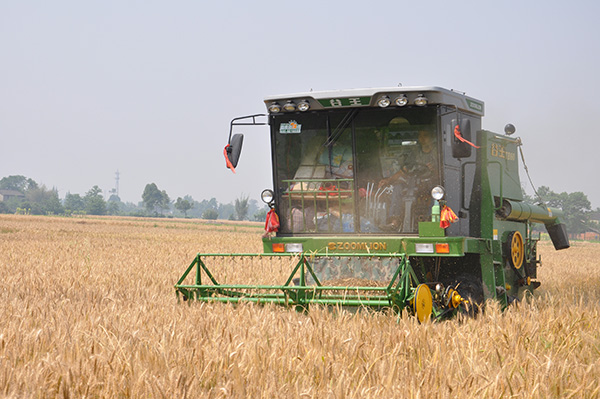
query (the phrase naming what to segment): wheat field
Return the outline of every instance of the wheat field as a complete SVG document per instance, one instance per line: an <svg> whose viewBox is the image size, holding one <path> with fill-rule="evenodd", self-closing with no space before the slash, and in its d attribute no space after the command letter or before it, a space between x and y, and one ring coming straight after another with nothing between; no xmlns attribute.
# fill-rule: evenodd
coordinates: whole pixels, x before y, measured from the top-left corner
<svg viewBox="0 0 600 399"><path fill-rule="evenodd" d="M0 215L0 398L220 398L231 397L274 398L401 398L457 397L490 398L600 397L600 244L574 243L569 250L555 252L549 243L539 243L544 265L538 271L542 285L534 299L502 312L492 305L478 318L419 325L414 318L383 313L350 313L313 307L307 315L275 306L177 303L173 285L198 252L261 252L261 228L256 224L214 223L186 220L115 218L70 218ZM285 264L245 263L239 260L234 264L216 264L214 269L230 282L277 279L289 273Z"/></svg>

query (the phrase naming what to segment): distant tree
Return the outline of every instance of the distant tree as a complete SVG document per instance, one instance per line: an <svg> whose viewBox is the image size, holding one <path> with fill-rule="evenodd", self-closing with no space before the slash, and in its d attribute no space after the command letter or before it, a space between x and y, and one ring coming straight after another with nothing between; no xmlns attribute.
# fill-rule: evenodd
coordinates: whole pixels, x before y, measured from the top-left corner
<svg viewBox="0 0 600 399"><path fill-rule="evenodd" d="M11 190L20 191L18 192L24 193L29 190L39 188L38 184L34 180L21 175L12 175L7 177L3 177L0 181L0 189Z"/></svg>
<svg viewBox="0 0 600 399"><path fill-rule="evenodd" d="M208 206L214 209L218 209L219 205L218 201L214 197L207 201Z"/></svg>
<svg viewBox="0 0 600 399"><path fill-rule="evenodd" d="M241 197L236 199L234 205L236 219L241 221L242 220L246 219L246 218L248 211L248 204L249 198L248 196L244 197L243 194Z"/></svg>
<svg viewBox="0 0 600 399"><path fill-rule="evenodd" d="M158 216L158 210L162 211L169 208L170 204L170 199L165 190L160 191L155 183L146 184L142 197L144 205L148 212L153 212Z"/></svg>
<svg viewBox="0 0 600 399"><path fill-rule="evenodd" d="M175 208L181 212L184 213L184 217L187 217L187 211L191 209L193 205L187 200L180 197L178 197L174 205Z"/></svg>
<svg viewBox="0 0 600 399"><path fill-rule="evenodd" d="M167 210L170 208L171 202L170 198L164 189L161 192L161 196L162 198L160 203L161 213L162 215L162 211Z"/></svg>
<svg viewBox="0 0 600 399"><path fill-rule="evenodd" d="M110 215L119 215L120 213L120 206L121 202L115 201L108 201L107 204L107 214Z"/></svg>
<svg viewBox="0 0 600 399"><path fill-rule="evenodd" d="M156 212L158 206L162 199L162 195L155 183L151 183L146 185L144 191L142 195L142 199L145 207L148 212Z"/></svg>
<svg viewBox="0 0 600 399"><path fill-rule="evenodd" d="M582 192L565 193L567 192L556 193L546 186L542 186L537 190L548 206L559 208L563 210L564 214L563 218L569 234L580 234L589 230L590 224L591 204L586 195Z"/></svg>
<svg viewBox="0 0 600 399"><path fill-rule="evenodd" d="M599 207L590 214L590 224L591 230L595 232L600 234L600 207Z"/></svg>
<svg viewBox="0 0 600 399"><path fill-rule="evenodd" d="M220 203L218 207L219 219L222 219L235 220L235 209L233 204L232 203L224 204Z"/></svg>
<svg viewBox="0 0 600 399"><path fill-rule="evenodd" d="M202 218L204 219L211 220L215 220L218 218L219 214L217 210L209 208L210 209L206 209L202 214Z"/></svg>
<svg viewBox="0 0 600 399"><path fill-rule="evenodd" d="M107 210L107 214L110 215L118 215L121 213L121 209L124 205L119 196L114 193L115 189L111 190L112 193L109 198L106 202Z"/></svg>
<svg viewBox="0 0 600 399"><path fill-rule="evenodd" d="M268 212L266 207L264 208L259 210L254 213L253 217L255 221L260 221L264 222L266 219L267 212Z"/></svg>
<svg viewBox="0 0 600 399"><path fill-rule="evenodd" d="M72 212L80 212L85 210L85 202L83 198L79 194L75 194L67 193L64 200L64 206L65 210Z"/></svg>
<svg viewBox="0 0 600 399"><path fill-rule="evenodd" d="M83 199L85 204L85 210L87 214L94 215L105 215L107 212L106 202L102 195L102 191L96 184L87 192Z"/></svg>
<svg viewBox="0 0 600 399"><path fill-rule="evenodd" d="M147 216L143 202L138 203L140 204L135 204L131 202L119 202L119 215L137 216L138 217Z"/></svg>
<svg viewBox="0 0 600 399"><path fill-rule="evenodd" d="M31 209L31 213L38 215L58 214L62 214L64 211L58 195L58 190L55 188L49 190L43 185L38 187L37 184L34 186L28 187L26 193L26 202L21 206L27 209Z"/></svg>

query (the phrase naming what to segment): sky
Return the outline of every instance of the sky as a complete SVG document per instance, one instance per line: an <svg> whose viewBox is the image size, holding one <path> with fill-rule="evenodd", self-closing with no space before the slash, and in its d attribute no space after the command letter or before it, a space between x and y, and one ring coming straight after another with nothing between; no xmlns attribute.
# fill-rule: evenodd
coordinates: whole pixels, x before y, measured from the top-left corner
<svg viewBox="0 0 600 399"><path fill-rule="evenodd" d="M597 21L599 1L547 1L543 3L522 1L342 1L158 1L154 0L26 1L0 0L0 176L23 175L58 191L62 199L69 192L83 195L96 184L107 193L115 187L115 172L119 171L119 195L123 201L139 203L146 184L154 182L173 199L189 195L198 200L214 198L225 203L245 195L258 200L261 191L272 186L268 132L267 127L247 127L237 131L245 134L244 146L236 175L224 167L223 149L229 134L229 123L234 117L266 112L263 100L268 95L319 90L398 86L437 86L458 90L485 102L484 129L501 133L508 122L514 124L524 144L523 150L533 184L548 186L555 192L585 192L595 208L600 206L599 162L600 128L600 25Z"/></svg>

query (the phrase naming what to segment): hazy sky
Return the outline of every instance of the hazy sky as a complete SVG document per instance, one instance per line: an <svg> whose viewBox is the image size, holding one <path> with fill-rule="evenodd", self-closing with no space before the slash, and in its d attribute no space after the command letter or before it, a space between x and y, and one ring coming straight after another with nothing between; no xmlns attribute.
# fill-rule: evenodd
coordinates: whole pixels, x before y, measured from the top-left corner
<svg viewBox="0 0 600 399"><path fill-rule="evenodd" d="M106 192L115 186L115 171L120 170L120 195L123 201L139 202L146 183L154 182L173 199L187 194L198 200L214 197L226 203L243 193L258 199L261 190L272 186L267 127L253 127L240 130L246 135L237 175L224 168L223 151L232 117L266 112L262 99L267 95L302 91L368 87L430 85L459 90L486 102L485 129L502 132L505 123L513 123L524 143L525 156L534 183L559 191L584 191L595 207L600 206L599 162L600 158L600 45L599 2L455 1L250 1L16 1L0 0L0 177L19 174L58 189L61 199L67 192L83 194L96 184Z"/></svg>

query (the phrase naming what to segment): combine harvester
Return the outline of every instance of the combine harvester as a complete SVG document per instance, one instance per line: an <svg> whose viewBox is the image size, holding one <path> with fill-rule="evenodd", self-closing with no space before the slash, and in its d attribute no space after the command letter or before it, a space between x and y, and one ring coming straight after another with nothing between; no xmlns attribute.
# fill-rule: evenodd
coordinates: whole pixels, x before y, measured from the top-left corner
<svg viewBox="0 0 600 399"><path fill-rule="evenodd" d="M179 298L199 301L276 303L304 310L312 304L381 308L413 312L420 321L450 317L462 309L472 310L487 299L497 300L503 307L539 286L536 271L540 262L536 249L539 236L532 233L532 223L544 224L556 249L569 248L569 241L560 210L524 202L518 171L518 153L521 149L521 139L512 136L516 128L508 124L503 135L480 129L485 103L460 93L436 87L399 87L391 88L314 92L269 97L264 100L269 113L236 118L231 121L228 145L224 149L227 167L234 171L241 153L243 134L233 134L241 125L269 125L274 189L263 190L261 197L269 206L263 254L198 254L174 287ZM289 259L289 276L278 284L256 285L222 284L209 268L209 259L242 257L241 265L251 257Z"/></svg>

